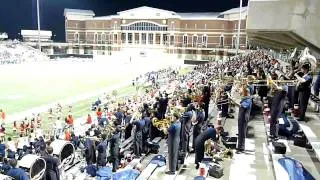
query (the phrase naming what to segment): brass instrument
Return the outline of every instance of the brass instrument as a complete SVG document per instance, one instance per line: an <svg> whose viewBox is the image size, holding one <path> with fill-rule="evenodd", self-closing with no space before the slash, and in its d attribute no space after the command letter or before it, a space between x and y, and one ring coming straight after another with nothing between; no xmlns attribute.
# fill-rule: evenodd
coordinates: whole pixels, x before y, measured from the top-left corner
<svg viewBox="0 0 320 180"><path fill-rule="evenodd" d="M171 118L167 117L169 118L160 120L156 118L153 118L152 121L152 125L161 131L165 132L165 134L170 126L171 126L172 122Z"/></svg>
<svg viewBox="0 0 320 180"><path fill-rule="evenodd" d="M232 150L230 149L221 148L218 144L214 145L213 141L210 139L205 142L205 154L214 158L220 158L218 159L227 158L233 158L234 154Z"/></svg>
<svg viewBox="0 0 320 180"><path fill-rule="evenodd" d="M103 134L106 134L108 136L106 137L111 137L115 131L116 128L115 128L113 124L110 123L106 126L105 127L103 130Z"/></svg>

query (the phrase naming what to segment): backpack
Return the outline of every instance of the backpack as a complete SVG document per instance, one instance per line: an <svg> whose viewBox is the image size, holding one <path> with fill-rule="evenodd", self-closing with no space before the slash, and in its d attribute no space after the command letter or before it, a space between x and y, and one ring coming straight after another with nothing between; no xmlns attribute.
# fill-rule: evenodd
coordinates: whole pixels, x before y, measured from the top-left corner
<svg viewBox="0 0 320 180"><path fill-rule="evenodd" d="M112 178L112 173L113 175L111 167L103 167L99 169L96 174L96 179L99 180L111 180Z"/></svg>

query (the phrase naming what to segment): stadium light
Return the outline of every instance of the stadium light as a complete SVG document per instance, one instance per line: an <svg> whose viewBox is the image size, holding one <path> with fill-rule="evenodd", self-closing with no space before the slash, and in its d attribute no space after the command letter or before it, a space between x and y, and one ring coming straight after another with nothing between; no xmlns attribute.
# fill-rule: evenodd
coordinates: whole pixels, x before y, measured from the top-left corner
<svg viewBox="0 0 320 180"><path fill-rule="evenodd" d="M41 52L41 48L40 35L40 13L39 4L39 0L37 0L37 18L38 24L37 22L38 26L38 47L40 52Z"/></svg>
<svg viewBox="0 0 320 180"><path fill-rule="evenodd" d="M240 4L239 15L238 27L237 38L237 44L236 51L236 55L238 55L238 52L240 48L240 33L241 23L242 9L242 4L243 0L240 0Z"/></svg>

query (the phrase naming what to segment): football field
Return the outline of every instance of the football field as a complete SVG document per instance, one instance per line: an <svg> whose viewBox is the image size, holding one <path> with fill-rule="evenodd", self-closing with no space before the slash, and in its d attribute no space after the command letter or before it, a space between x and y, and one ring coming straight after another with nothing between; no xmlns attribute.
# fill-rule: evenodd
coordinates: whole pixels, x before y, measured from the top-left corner
<svg viewBox="0 0 320 180"><path fill-rule="evenodd" d="M135 62L129 62L95 61L77 62L69 60L67 61L56 61L52 62L15 65L10 65L0 66L0 108L4 109L7 114L12 114L22 112L34 108L52 103L61 103L77 97L81 100L85 99L85 94L88 98L94 94L94 93L114 85L125 84L130 84L134 78L149 71L158 69L167 66L165 63L154 61L146 63L147 59Z"/></svg>

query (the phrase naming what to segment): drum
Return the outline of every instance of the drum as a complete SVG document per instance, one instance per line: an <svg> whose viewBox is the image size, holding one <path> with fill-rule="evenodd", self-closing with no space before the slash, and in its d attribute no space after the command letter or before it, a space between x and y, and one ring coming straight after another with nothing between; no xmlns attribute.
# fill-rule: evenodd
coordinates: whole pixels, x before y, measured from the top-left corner
<svg viewBox="0 0 320 180"><path fill-rule="evenodd" d="M75 155L75 149L72 143L68 141L57 139L51 143L51 145L53 148L53 154L58 157L58 158L62 164L67 165L72 165Z"/></svg>
<svg viewBox="0 0 320 180"><path fill-rule="evenodd" d="M43 179L42 178L45 173L46 165L46 164L45 160L39 156L32 154L27 154L29 155L25 155L18 163L19 167L25 169L29 174L30 179L35 180Z"/></svg>

